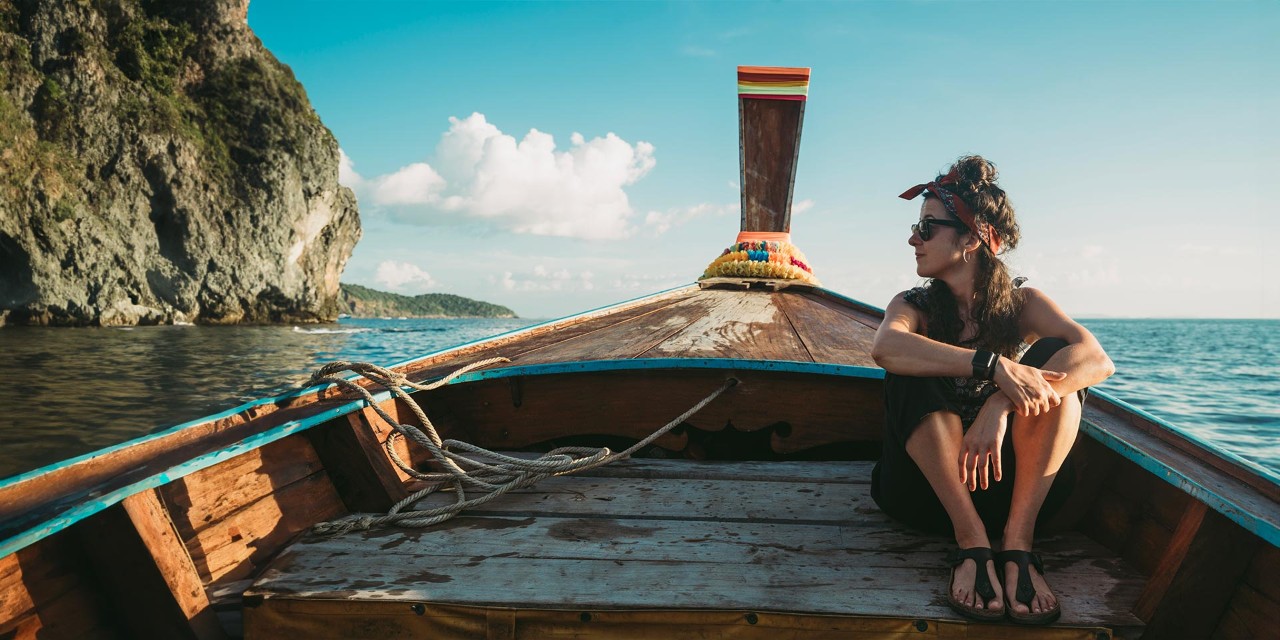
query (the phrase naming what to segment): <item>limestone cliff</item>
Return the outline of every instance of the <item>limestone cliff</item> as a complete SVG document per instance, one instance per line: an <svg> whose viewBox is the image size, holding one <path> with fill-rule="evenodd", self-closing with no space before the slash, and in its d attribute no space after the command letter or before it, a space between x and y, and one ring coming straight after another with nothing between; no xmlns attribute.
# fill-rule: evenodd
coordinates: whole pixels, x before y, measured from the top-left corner
<svg viewBox="0 0 1280 640"><path fill-rule="evenodd" d="M339 312L339 278L361 231L353 193L338 184L338 148L291 72L265 49L245 22L248 0L0 0L0 323L111 325L184 321L208 323L303 322L333 319Z"/></svg>

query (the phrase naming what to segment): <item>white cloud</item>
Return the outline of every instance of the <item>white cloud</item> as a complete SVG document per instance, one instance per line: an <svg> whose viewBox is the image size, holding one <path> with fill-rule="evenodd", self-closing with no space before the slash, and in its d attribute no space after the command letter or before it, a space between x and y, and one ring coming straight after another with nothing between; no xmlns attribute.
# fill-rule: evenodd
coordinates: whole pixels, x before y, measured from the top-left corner
<svg viewBox="0 0 1280 640"><path fill-rule="evenodd" d="M591 271L583 271L575 274L567 268L561 268L554 271L541 264L537 264L528 272L518 273L505 270L499 282L504 290L533 292L544 291L586 291L596 288L593 281L594 275Z"/></svg>
<svg viewBox="0 0 1280 640"><path fill-rule="evenodd" d="M340 147L339 170L339 184L355 190L359 190L363 183L363 178L354 170L354 163L350 157Z"/></svg>
<svg viewBox="0 0 1280 640"><path fill-rule="evenodd" d="M434 203L439 200L439 192L445 185L444 179L426 163L413 163L393 173L368 181L368 189L375 205L421 205Z"/></svg>
<svg viewBox="0 0 1280 640"><path fill-rule="evenodd" d="M659 291L690 283L696 278L696 274L692 277L688 274L666 273L662 274L646 273L628 273L622 275L611 282L611 288L615 290L628 291L640 290L649 291Z"/></svg>
<svg viewBox="0 0 1280 640"><path fill-rule="evenodd" d="M644 224L654 235L660 235L665 233L676 226L680 226L696 218L707 215L724 215L732 213L736 215L740 209L740 204L721 204L703 203L688 207L674 208L663 211L651 211L646 214Z"/></svg>
<svg viewBox="0 0 1280 640"><path fill-rule="evenodd" d="M392 207L400 221L424 224L440 222L442 217L469 217L515 233L595 239L615 239L630 236L635 230L630 221L634 214L624 188L642 179L656 164L653 145L642 141L633 145L612 133L588 140L578 132L571 135L569 149L558 150L553 136L533 128L520 140L501 131L477 112L464 119L450 118L450 127L438 144L432 164L414 163L388 175L360 180L348 158L345 165L348 177L354 177L364 190L357 192L376 206Z"/></svg>
<svg viewBox="0 0 1280 640"><path fill-rule="evenodd" d="M792 207L792 214L797 215L801 214L811 209L815 203L813 199L803 199L798 202L794 203Z"/></svg>
<svg viewBox="0 0 1280 640"><path fill-rule="evenodd" d="M393 291L402 291L406 289L421 291L436 285L436 281L425 271L416 265L406 262L384 261L377 266L374 278L378 284Z"/></svg>

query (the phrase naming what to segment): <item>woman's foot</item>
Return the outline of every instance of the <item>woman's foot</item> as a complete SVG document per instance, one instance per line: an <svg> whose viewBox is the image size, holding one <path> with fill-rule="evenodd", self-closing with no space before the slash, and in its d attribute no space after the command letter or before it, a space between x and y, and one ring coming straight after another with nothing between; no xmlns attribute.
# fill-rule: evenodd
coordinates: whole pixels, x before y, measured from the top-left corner
<svg viewBox="0 0 1280 640"><path fill-rule="evenodd" d="M956 612L967 617L983 620L995 620L1004 617L1004 599L990 549L983 547L978 547L954 551L948 558L948 563L952 565L952 572L948 602ZM979 565L985 573L985 582L979 575Z"/></svg>
<svg viewBox="0 0 1280 640"><path fill-rule="evenodd" d="M1043 565L1038 555L1028 551L1018 550L1006 550L996 554L996 558L1003 568L1004 574L1004 590L1008 605L1008 615L1013 621L1027 624L1047 624L1057 619L1062 611L1060 605L1043 576Z"/></svg>

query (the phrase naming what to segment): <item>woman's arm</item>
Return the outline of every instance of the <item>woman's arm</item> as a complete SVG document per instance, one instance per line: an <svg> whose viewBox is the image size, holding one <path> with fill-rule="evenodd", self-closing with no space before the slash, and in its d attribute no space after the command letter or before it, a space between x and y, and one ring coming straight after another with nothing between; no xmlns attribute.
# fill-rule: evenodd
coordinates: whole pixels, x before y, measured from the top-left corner
<svg viewBox="0 0 1280 640"><path fill-rule="evenodd" d="M890 302L874 339L871 355L877 365L892 373L900 375L966 377L972 375L972 361L975 351L938 342L917 333L923 325L922 312L905 300L905 293L899 293Z"/></svg>
<svg viewBox="0 0 1280 640"><path fill-rule="evenodd" d="M1070 318L1045 294L1034 288L1023 288L1025 297L1023 309L1019 321L1020 328L1028 343L1042 337L1058 337L1067 341L1068 346L1060 350L1047 361L1042 369L1066 373L1065 378L1048 381L1054 390L1061 396L1098 383L1115 373L1114 365L1094 336L1085 328Z"/></svg>

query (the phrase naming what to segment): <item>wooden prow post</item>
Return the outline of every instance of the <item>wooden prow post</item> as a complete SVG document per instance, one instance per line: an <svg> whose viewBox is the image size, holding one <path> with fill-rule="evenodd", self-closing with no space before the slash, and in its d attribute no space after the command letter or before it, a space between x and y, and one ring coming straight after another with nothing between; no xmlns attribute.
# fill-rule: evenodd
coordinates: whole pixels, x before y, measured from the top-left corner
<svg viewBox="0 0 1280 640"><path fill-rule="evenodd" d="M741 208L741 232L754 234L789 234L794 181L810 72L808 68L738 66L740 130ZM786 236L769 237L755 238L790 242Z"/></svg>

